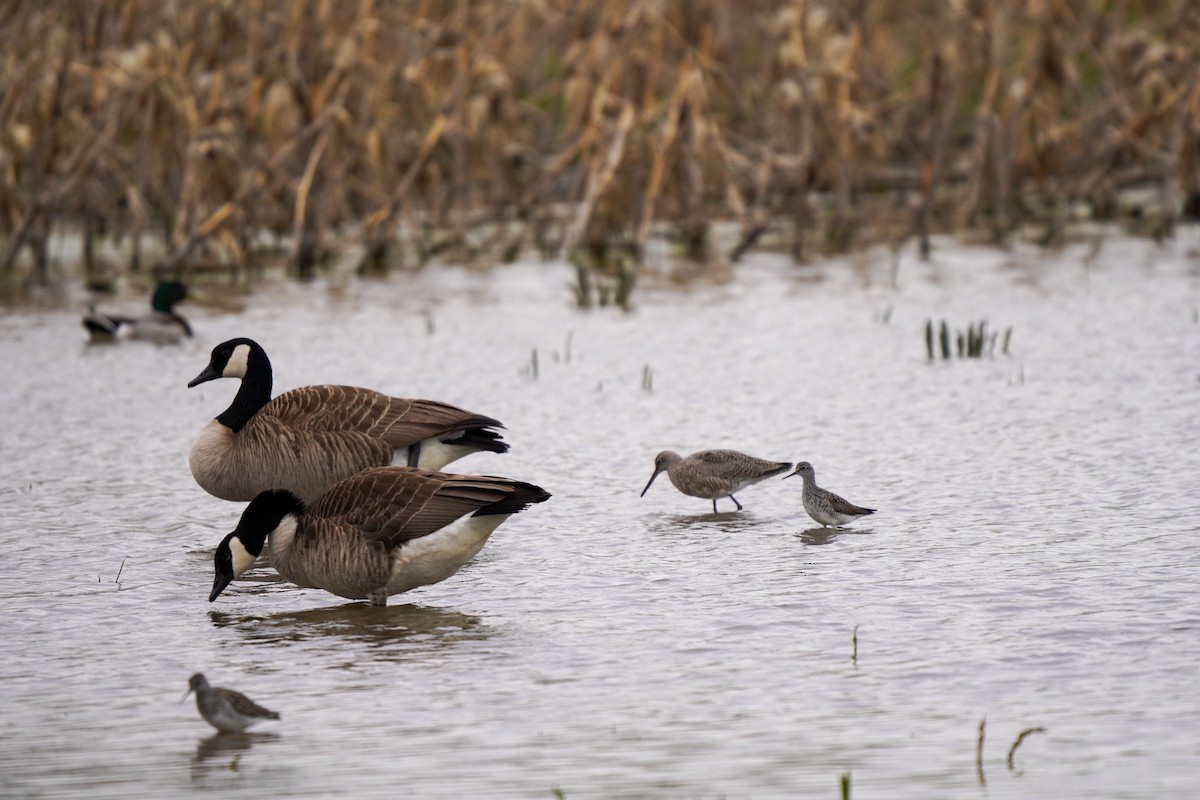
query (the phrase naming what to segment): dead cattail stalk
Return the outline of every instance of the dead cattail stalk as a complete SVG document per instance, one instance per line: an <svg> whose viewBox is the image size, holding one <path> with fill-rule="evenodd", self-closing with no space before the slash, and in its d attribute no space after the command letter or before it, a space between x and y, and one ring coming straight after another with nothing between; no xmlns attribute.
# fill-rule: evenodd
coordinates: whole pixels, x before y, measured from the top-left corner
<svg viewBox="0 0 1200 800"><path fill-rule="evenodd" d="M592 166L588 173L587 189L567 236L567 247L568 251L578 248L589 224L598 199L611 182L624 153L626 140L635 120L634 108L629 102L622 102L619 116L604 160Z"/></svg>

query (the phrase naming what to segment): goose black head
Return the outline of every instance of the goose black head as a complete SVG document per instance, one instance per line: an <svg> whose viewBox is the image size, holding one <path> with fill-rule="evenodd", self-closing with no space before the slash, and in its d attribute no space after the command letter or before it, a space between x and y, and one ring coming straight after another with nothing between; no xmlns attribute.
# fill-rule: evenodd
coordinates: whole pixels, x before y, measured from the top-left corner
<svg viewBox="0 0 1200 800"><path fill-rule="evenodd" d="M214 555L214 580L209 599L212 603L231 582L248 570L263 553L268 538L288 519L297 520L304 512L304 503L289 491L276 489L262 492L248 505L234 531L227 535L218 546Z"/></svg>
<svg viewBox="0 0 1200 800"><path fill-rule="evenodd" d="M250 370L267 373L269 386L270 363L263 348L254 340L242 337L229 340L217 345L212 351L209 364L198 376L188 383L189 388L220 378L245 378Z"/></svg>

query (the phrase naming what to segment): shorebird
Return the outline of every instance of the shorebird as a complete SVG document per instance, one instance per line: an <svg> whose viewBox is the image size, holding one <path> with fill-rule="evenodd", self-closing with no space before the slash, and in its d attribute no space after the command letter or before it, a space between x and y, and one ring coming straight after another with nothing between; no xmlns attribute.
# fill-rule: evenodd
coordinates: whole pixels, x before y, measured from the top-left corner
<svg viewBox="0 0 1200 800"><path fill-rule="evenodd" d="M262 720L279 720L280 715L257 704L241 693L230 689L211 686L202 673L194 673L189 680L189 688L183 699L195 691L197 710L206 721L221 732L230 733L237 733Z"/></svg>
<svg viewBox="0 0 1200 800"><path fill-rule="evenodd" d="M235 338L214 347L209 365L188 384L189 388L218 378L238 378L242 383L229 408L201 429L192 446L188 460L195 480L208 493L230 501L249 501L268 489L287 489L307 503L316 499L333 484L372 466L405 465L434 471L457 459L478 451L506 452L509 446L494 429L503 427L498 420L431 400L394 398L368 389L347 386L317 385L296 388L272 399L272 367L264 349L252 339Z"/></svg>
<svg viewBox="0 0 1200 800"><path fill-rule="evenodd" d="M717 449L700 451L683 458L673 451L663 451L656 456L654 472L642 492L643 497L658 475L665 470L673 485L684 494L713 500L713 513L717 512L717 498L728 496L741 511L743 507L732 494L736 491L785 471L793 465L789 462L775 462L757 458L732 450Z"/></svg>
<svg viewBox="0 0 1200 800"><path fill-rule="evenodd" d="M817 486L815 480L815 470L809 462L799 462L794 471L784 478L799 474L803 480L802 502L806 511L812 518L823 526L836 528L850 523L861 517L875 513L875 509L860 507L850 503L838 495Z"/></svg>
<svg viewBox="0 0 1200 800"><path fill-rule="evenodd" d="M160 344L171 344L193 335L192 329L185 318L174 310L174 306L185 299L187 295L186 285L178 281L162 281L157 286L151 298L151 314L134 317L113 315L97 310L93 305L83 318L82 323L89 333L89 340L93 343L106 343L115 341L120 331L125 331L131 339L139 339Z"/></svg>
<svg viewBox="0 0 1200 800"><path fill-rule="evenodd" d="M309 507L289 490L272 490L261 493L246 508L235 530L222 540L214 556L215 573L210 602L256 561L267 545L271 564L282 577L304 587L320 588L347 599L367 599L372 606L385 606L388 596L447 579L473 558L497 527L510 516L549 498L550 494L531 484L499 477L442 474L408 467L371 468L334 485Z"/></svg>

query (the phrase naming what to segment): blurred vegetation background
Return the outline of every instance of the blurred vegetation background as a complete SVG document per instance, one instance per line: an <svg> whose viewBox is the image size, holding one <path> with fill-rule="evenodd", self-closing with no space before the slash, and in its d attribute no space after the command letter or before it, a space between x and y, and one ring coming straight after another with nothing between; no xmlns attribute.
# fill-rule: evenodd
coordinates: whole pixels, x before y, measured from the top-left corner
<svg viewBox="0 0 1200 800"><path fill-rule="evenodd" d="M931 232L973 230L1000 241L1020 230L1047 244L1060 240L1074 219L1126 220L1157 236L1200 210L1200 4L1183 0L919 0L903 3L856 0L118 0L8 0L0 10L0 279L46 279L48 238L67 231L82 236L84 278L96 288L128 273L192 276L211 269L241 273L279 256L303 275L336 256L369 273L437 258L484 264L530 252L571 259L585 276L625 281L655 237L690 257L736 259L752 247L782 248L797 258L869 242L927 244ZM128 253L119 264L96 256L98 241ZM721 223L736 232L720 245L712 231Z"/></svg>

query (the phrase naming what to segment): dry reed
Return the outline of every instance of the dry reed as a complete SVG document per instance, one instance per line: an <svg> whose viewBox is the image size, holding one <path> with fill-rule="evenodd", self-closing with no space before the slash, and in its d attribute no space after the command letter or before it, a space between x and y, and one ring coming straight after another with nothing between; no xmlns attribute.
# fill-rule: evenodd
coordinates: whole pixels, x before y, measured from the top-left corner
<svg viewBox="0 0 1200 800"><path fill-rule="evenodd" d="M798 256L868 241L916 242L927 253L932 232L978 228L1000 241L1032 226L1043 243L1058 242L1074 218L1128 219L1155 236L1167 235L1176 220L1200 213L1200 8L1184 0L919 0L911 5L832 0L571 0L511 1L229 0L12 0L0 10L0 277L48 277L47 239L56 231L81 232L87 279L103 285L114 270L95 255L97 239L124 242L132 256L122 270L194 275L207 269L245 270L280 252L297 272L308 275L333 253L353 253L364 271L439 257L471 262L512 258L529 248L573 258L588 288L624 306L649 239L663 236L692 258L714 253L713 222L734 220L740 233L729 258L770 242Z"/></svg>

